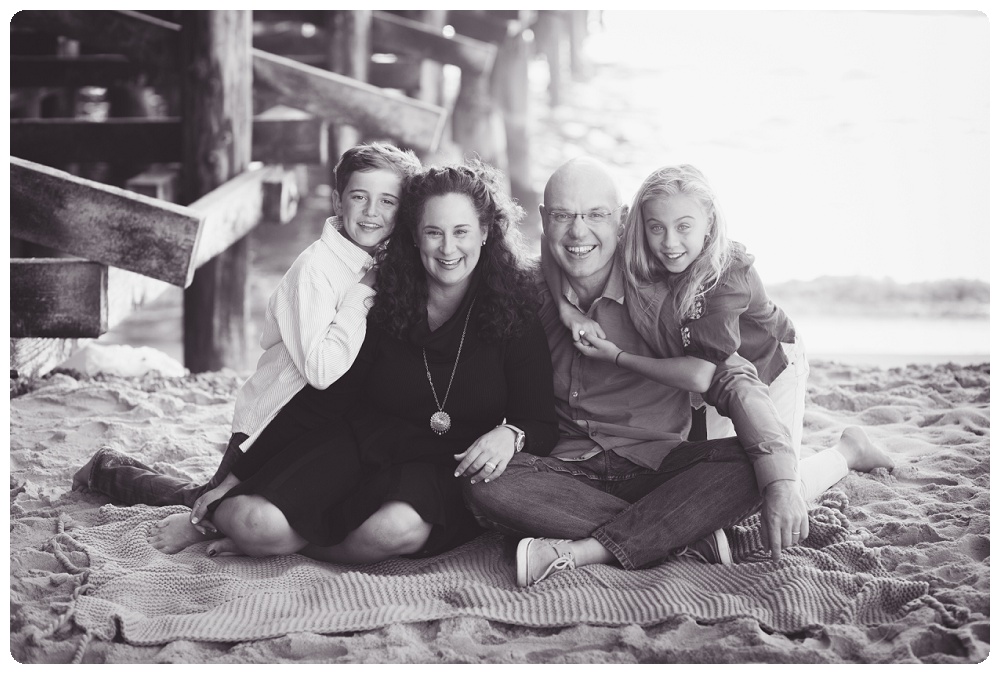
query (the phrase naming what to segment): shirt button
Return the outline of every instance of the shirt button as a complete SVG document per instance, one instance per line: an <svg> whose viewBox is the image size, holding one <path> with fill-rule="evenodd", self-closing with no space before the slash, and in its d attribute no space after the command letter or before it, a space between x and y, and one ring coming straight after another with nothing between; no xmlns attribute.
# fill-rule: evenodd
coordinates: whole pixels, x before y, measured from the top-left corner
<svg viewBox="0 0 1000 674"><path fill-rule="evenodd" d="M578 398L578 392L574 391L573 393L572 391L572 397L576 398L577 396Z"/></svg>

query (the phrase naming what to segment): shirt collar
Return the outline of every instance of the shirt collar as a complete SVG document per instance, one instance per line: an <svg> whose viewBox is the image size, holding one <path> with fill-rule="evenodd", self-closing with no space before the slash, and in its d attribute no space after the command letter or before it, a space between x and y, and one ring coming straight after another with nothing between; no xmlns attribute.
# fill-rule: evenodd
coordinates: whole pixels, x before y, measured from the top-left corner
<svg viewBox="0 0 1000 674"><path fill-rule="evenodd" d="M340 233L341 225L339 217L333 215L325 221L320 240L356 272L367 271L374 261L371 256Z"/></svg>
<svg viewBox="0 0 1000 674"><path fill-rule="evenodd" d="M619 262L619 256L615 254L611 270L608 280L602 293L597 299L606 298L623 305L625 297L625 288L624 271ZM562 295L575 307L581 310L579 304L579 297L564 274L562 274Z"/></svg>

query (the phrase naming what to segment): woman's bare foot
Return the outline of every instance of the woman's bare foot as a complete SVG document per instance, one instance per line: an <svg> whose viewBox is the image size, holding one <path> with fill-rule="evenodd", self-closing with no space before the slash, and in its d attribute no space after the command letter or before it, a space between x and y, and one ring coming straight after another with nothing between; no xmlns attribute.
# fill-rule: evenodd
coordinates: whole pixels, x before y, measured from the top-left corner
<svg viewBox="0 0 1000 674"><path fill-rule="evenodd" d="M208 546L207 553L209 557L222 556L232 556L244 554L232 539L226 537L213 542Z"/></svg>
<svg viewBox="0 0 1000 674"><path fill-rule="evenodd" d="M863 429L857 426L850 426L845 428L839 441L835 448L846 458L849 469L866 473L881 467L891 471L894 467L894 462L888 454L872 442Z"/></svg>
<svg viewBox="0 0 1000 674"><path fill-rule="evenodd" d="M148 540L152 546L167 554L175 554L195 543L219 537L221 534L203 534L194 527L189 520L189 514L185 512L173 514L154 524Z"/></svg>

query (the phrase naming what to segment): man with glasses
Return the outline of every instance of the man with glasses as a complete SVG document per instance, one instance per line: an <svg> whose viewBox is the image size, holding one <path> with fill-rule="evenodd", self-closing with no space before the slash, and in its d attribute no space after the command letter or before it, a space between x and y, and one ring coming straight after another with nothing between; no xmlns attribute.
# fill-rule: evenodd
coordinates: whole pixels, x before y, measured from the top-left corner
<svg viewBox="0 0 1000 674"><path fill-rule="evenodd" d="M573 346L573 337L560 321L557 301L542 283L543 304L539 312L551 348L560 439L550 457L516 453L502 476L492 481L466 485L466 500L481 524L517 536L526 536L517 547L517 584L530 586L557 572L592 563L618 563L626 569L643 568L678 551L690 551L710 562L732 563L724 528L736 523L762 506L769 525L780 527L805 515L806 509L798 489L798 468L794 454L769 453L767 447L744 451L736 437L694 443L685 441L690 423L690 394L668 387L607 362L583 357ZM609 339L629 353L656 357L629 319L624 274L617 249L627 213L613 178L602 164L589 158L577 158L558 168L546 185L540 210L545 238L543 249L560 270L561 294L589 318L599 323ZM780 543L771 553L780 555Z"/></svg>

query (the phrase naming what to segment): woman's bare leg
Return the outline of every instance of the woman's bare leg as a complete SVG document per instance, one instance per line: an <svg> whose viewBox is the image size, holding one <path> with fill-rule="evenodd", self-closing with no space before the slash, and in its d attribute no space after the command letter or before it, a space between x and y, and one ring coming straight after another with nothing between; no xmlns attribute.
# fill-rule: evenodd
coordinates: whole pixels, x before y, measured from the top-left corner
<svg viewBox="0 0 1000 674"><path fill-rule="evenodd" d="M225 538L209 545L208 553L212 556L223 553L232 554L237 551L249 556L257 557L296 553L306 546L307 541L293 530L280 509L261 496L253 495L240 495L224 499L213 515L212 522Z"/></svg>
<svg viewBox="0 0 1000 674"><path fill-rule="evenodd" d="M362 564L373 563L401 555L418 552L425 544L431 533L432 525L423 520L409 504L397 501L389 501L337 545L326 547L307 545L300 553L319 560L342 564Z"/></svg>
<svg viewBox="0 0 1000 674"><path fill-rule="evenodd" d="M412 507L403 502L388 502L337 545L326 547L311 545L292 529L284 515L276 506L259 496L239 496L222 501L212 521L226 537L211 544L207 552L212 556L226 554L245 554L251 556L262 556L298 553L323 561L346 564L362 564L380 561L401 555L416 552L422 548L430 534L432 525L424 521Z"/></svg>

